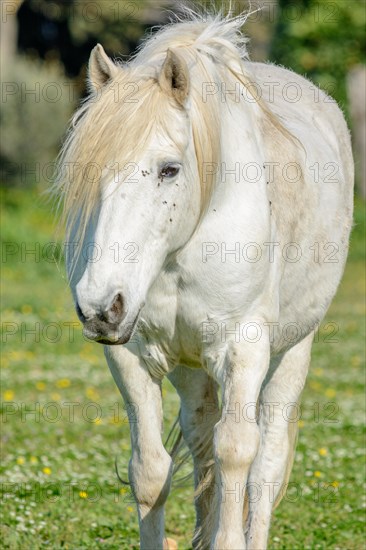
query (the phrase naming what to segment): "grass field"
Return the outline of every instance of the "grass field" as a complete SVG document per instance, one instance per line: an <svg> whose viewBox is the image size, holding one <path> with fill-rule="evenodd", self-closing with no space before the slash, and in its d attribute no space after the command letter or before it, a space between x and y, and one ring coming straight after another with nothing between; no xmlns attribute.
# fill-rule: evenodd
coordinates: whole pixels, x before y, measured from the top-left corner
<svg viewBox="0 0 366 550"><path fill-rule="evenodd" d="M136 512L129 493L117 480L113 463L117 456L120 474L126 478L129 453L129 430L121 399L104 360L102 348L83 339L62 269L51 261L52 222L48 207L36 192L12 191L3 192L2 325L3 332L2 383L2 547L9 549L117 549L138 548L138 530ZM333 549L348 550L364 548L365 493L364 488L364 367L363 363L364 313L364 248L363 205L358 203L348 265L341 285L313 348L313 360L302 403L298 446L289 491L274 515L269 548L274 549ZM167 506L167 534L178 541L180 550L189 548L194 521L192 488L188 485L172 491ZM170 425L178 409L177 398L167 382L164 386L166 430ZM337 327L337 333L330 337L331 327Z"/></svg>

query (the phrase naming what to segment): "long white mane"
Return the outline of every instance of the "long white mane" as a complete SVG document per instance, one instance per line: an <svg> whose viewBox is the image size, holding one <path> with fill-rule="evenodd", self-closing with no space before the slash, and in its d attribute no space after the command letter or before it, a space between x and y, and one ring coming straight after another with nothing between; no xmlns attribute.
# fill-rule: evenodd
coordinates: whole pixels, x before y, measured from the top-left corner
<svg viewBox="0 0 366 550"><path fill-rule="evenodd" d="M59 158L57 178L52 193L60 199L62 224L66 221L68 236L82 240L89 220L98 204L100 196L100 185L108 172L116 173L138 161L140 155L153 131L161 131L169 135L170 119L166 104L173 101L165 95L158 84L158 75L169 48L177 49L188 65L191 80L190 111L196 155L200 173L202 208L206 204L213 185L213 176L203 177L202 170L205 163L220 162L219 121L219 97L209 103L202 101L202 88L204 83L220 84L224 81L233 86L238 82L250 89L253 84L243 62L248 59L246 45L247 39L240 30L248 15L229 17L200 15L188 10L183 18L179 18L162 28L156 33L146 38L138 52L128 63L118 63L119 70L114 77L97 95L94 91L75 114ZM256 99L267 122L292 141L292 137L262 99ZM171 136L176 142L178 136Z"/></svg>

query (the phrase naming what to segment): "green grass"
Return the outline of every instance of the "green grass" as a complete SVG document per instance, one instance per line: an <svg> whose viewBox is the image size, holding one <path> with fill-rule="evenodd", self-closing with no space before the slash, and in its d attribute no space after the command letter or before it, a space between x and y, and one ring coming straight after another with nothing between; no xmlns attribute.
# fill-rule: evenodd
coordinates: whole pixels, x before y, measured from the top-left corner
<svg viewBox="0 0 366 550"><path fill-rule="evenodd" d="M2 499L4 505L2 519L2 547L12 549L65 548L72 549L117 549L138 548L138 527L135 509L129 493L117 482L113 463L117 455L120 475L126 478L129 453L129 430L121 399L106 365L101 347L83 340L79 324L72 335L69 323L77 322L62 268L46 260L44 245L52 239L52 223L49 208L36 193L13 190L4 192L2 218L4 242L18 244L17 252L2 259L2 317L3 337L2 380ZM341 286L324 323L333 322L339 327L335 343L327 343L327 331L323 327L313 348L313 360L302 402L299 439L291 481L293 485L273 516L270 549L360 549L364 544L363 522L365 509L363 467L363 421L364 413L363 362L364 306L363 287L364 275L363 204L357 203L349 261ZM194 522L192 487L188 486L173 490L167 505L167 534L178 540L180 549L189 548ZM164 387L166 430L171 423L178 409L177 397L166 383ZM33 246L35 241L40 244L35 256L24 256L26 245Z"/></svg>

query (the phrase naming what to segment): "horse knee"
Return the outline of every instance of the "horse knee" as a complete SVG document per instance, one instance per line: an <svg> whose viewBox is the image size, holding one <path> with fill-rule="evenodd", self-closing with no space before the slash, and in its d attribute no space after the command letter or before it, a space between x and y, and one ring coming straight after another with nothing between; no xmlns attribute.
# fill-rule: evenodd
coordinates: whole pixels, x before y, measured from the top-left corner
<svg viewBox="0 0 366 550"><path fill-rule="evenodd" d="M241 423L228 423L220 421L215 427L214 432L214 439L215 457L222 466L229 469L235 469L250 466L257 454L259 445L259 430L257 425L247 424L244 430Z"/></svg>
<svg viewBox="0 0 366 550"><path fill-rule="evenodd" d="M172 464L172 460L170 456L164 449L160 450L155 450L149 449L144 456L136 453L132 456L129 467L129 472L132 491L137 504L148 509L155 508L163 505L168 497L171 482Z"/></svg>

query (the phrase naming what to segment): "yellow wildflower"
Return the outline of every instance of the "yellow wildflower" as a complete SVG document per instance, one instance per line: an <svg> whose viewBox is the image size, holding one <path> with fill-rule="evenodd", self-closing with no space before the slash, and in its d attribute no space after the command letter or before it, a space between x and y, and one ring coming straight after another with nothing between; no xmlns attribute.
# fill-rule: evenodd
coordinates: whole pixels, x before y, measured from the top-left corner
<svg viewBox="0 0 366 550"><path fill-rule="evenodd" d="M320 456L326 456L328 451L327 450L327 449L323 447L319 449L319 452Z"/></svg>
<svg viewBox="0 0 366 550"><path fill-rule="evenodd" d="M324 372L322 368L316 368L314 369L313 370L313 374L314 372L315 376L322 376Z"/></svg>
<svg viewBox="0 0 366 550"><path fill-rule="evenodd" d="M90 399L94 400L98 398L99 396L98 392L92 387L87 387L86 390L86 396Z"/></svg>
<svg viewBox="0 0 366 550"><path fill-rule="evenodd" d="M59 388L67 388L71 385L71 381L69 379L65 378L61 379L56 382L56 386Z"/></svg>
<svg viewBox="0 0 366 550"><path fill-rule="evenodd" d="M48 467L44 467L43 470L42 470L45 475L50 475L51 473L51 469Z"/></svg>
<svg viewBox="0 0 366 550"><path fill-rule="evenodd" d="M361 362L361 357L357 355L351 357L351 365L355 367L360 366Z"/></svg>
<svg viewBox="0 0 366 550"><path fill-rule="evenodd" d="M3 395L4 401L12 401L14 398L14 391L10 390L6 390Z"/></svg>
<svg viewBox="0 0 366 550"><path fill-rule="evenodd" d="M18 457L17 460L17 464L20 465L24 464L25 462L25 458L23 457Z"/></svg>
<svg viewBox="0 0 366 550"><path fill-rule="evenodd" d="M80 498L84 499L88 498L86 497L88 496L86 491L80 491L79 494Z"/></svg>

